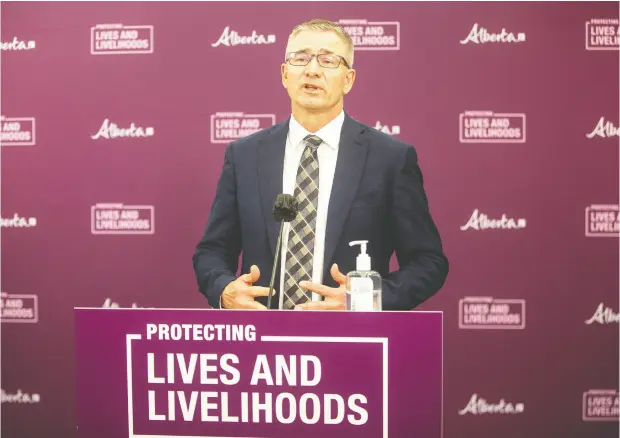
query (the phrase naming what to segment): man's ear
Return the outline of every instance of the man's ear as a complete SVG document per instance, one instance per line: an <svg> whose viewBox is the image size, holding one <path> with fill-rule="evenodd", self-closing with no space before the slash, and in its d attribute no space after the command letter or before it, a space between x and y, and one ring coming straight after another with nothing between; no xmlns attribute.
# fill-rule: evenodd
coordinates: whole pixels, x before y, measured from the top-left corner
<svg viewBox="0 0 620 438"><path fill-rule="evenodd" d="M288 78L288 69L286 63L283 63L281 66L281 70L282 84L284 88L287 88L286 82Z"/></svg>
<svg viewBox="0 0 620 438"><path fill-rule="evenodd" d="M356 71L353 69L349 69L346 74L345 79L344 90L344 94L348 94L352 88L356 78Z"/></svg>

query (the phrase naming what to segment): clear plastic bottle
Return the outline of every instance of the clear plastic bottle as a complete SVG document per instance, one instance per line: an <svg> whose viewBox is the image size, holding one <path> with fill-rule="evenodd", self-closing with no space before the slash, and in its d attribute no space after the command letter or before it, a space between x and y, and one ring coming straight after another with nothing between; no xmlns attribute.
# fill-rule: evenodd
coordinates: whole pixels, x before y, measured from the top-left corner
<svg viewBox="0 0 620 438"><path fill-rule="evenodd" d="M345 309L348 311L382 311L382 288L381 277L379 273L371 270L371 261L369 255L366 253L368 241L351 241L350 246L361 245L361 253L357 256L356 263L356 270L348 273L346 283L346 294Z"/></svg>

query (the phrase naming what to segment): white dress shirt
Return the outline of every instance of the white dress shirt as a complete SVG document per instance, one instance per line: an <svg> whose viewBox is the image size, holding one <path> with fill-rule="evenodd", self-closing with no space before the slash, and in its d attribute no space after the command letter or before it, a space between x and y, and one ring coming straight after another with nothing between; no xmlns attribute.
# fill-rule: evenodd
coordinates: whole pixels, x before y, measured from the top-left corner
<svg viewBox="0 0 620 438"><path fill-rule="evenodd" d="M337 159L341 131L344 120L344 110L339 115L325 126L315 133L311 133L298 123L292 115L290 119L285 154L283 172L283 193L294 195L297 171L305 146L303 139L310 134L316 135L324 141L319 145L317 152L319 163L319 192L313 256L313 269L311 275L311 281L315 283L322 283L323 279L325 238L327 213ZM280 301L279 308L282 309L284 285L284 276L290 223L286 223L283 229L282 242L280 288ZM316 293L312 293L312 301L319 301L323 298Z"/></svg>

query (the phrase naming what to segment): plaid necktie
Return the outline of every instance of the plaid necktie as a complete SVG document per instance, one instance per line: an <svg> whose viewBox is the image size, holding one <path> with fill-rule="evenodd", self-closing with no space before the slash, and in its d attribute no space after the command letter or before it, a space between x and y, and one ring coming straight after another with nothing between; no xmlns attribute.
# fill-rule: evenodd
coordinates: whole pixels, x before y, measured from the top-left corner
<svg viewBox="0 0 620 438"><path fill-rule="evenodd" d="M298 202L299 212L295 219L290 222L285 268L283 299L283 309L292 309L296 305L310 301L312 292L300 289L299 281L311 281L316 222L318 205L319 183L319 166L317 150L322 141L318 136L308 135L303 139L306 147L301 158L297 173L294 195Z"/></svg>

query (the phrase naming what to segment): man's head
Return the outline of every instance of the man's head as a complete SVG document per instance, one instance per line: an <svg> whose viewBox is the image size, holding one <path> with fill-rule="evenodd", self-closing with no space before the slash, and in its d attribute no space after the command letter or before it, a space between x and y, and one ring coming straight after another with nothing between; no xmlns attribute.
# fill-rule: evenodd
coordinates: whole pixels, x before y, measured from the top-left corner
<svg viewBox="0 0 620 438"><path fill-rule="evenodd" d="M343 105L343 98L352 88L356 74L353 68L354 48L351 38L342 27L335 23L327 20L313 19L295 27L289 37L285 55L285 62L281 65L282 81L291 99L293 107L314 113L339 112Z"/></svg>

